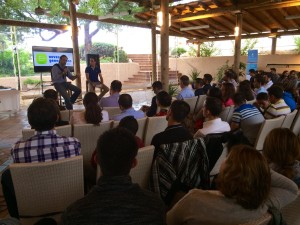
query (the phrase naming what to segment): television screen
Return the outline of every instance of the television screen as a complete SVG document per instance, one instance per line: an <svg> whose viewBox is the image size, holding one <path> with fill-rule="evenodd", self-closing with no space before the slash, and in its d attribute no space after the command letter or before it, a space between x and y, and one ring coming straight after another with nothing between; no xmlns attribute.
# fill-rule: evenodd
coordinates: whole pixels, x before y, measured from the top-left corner
<svg viewBox="0 0 300 225"><path fill-rule="evenodd" d="M51 69L53 65L59 62L59 59L61 55L66 55L68 58L67 64L66 66L71 70L69 71L74 72L73 55L73 49L71 48L55 47L33 46L32 47L33 62L34 68L34 72L51 72Z"/></svg>

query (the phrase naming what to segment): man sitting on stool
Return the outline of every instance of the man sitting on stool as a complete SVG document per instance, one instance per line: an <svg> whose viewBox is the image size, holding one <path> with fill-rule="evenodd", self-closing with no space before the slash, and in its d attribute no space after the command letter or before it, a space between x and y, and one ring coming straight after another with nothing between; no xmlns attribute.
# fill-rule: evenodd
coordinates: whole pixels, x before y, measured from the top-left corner
<svg viewBox="0 0 300 225"><path fill-rule="evenodd" d="M66 82L66 77L67 77L73 81L77 78L77 75L73 76L70 71L67 67L66 64L68 59L66 55L61 55L58 64L54 64L52 68L51 73L52 81L56 90L60 93L60 95L64 98L66 107L69 110L73 109L73 105L80 94L81 93L81 89L76 86L71 84L71 82ZM69 90L73 92L73 93L70 98L67 92L67 90Z"/></svg>
<svg viewBox="0 0 300 225"><path fill-rule="evenodd" d="M92 57L91 57L89 62L90 64L90 66L86 67L85 71L88 84L88 88L90 92L95 92L95 87L101 88L100 89L100 94L98 98L101 99L109 90L109 88L105 85L104 84L103 78L102 76L100 67L96 64L96 58ZM100 79L100 81L99 82L98 75Z"/></svg>

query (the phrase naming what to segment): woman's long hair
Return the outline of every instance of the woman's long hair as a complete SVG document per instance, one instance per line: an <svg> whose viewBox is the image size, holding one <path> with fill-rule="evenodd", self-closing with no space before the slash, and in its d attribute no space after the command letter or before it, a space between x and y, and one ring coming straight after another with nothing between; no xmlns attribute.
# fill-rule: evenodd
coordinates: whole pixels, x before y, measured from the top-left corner
<svg viewBox="0 0 300 225"><path fill-rule="evenodd" d="M265 202L269 194L271 185L271 176L269 166L266 159L263 157L264 156L252 147L245 145L238 145L231 148L230 152L225 162L221 165L220 173L217 179L217 185L219 190L227 197L235 200L237 204L241 205L244 209L256 209Z"/></svg>
<svg viewBox="0 0 300 225"><path fill-rule="evenodd" d="M97 95L93 92L89 92L84 96L83 103L85 107L85 114L84 116L87 123L90 123L95 125L99 125L103 118L102 117L102 110L99 105L98 103L98 99Z"/></svg>

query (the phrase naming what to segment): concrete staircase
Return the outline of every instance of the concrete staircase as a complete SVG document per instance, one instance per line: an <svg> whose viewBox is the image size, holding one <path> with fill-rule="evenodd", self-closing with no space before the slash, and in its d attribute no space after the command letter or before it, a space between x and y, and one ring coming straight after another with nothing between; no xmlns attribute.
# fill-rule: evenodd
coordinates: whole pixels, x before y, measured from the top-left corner
<svg viewBox="0 0 300 225"><path fill-rule="evenodd" d="M151 86L152 66L152 55L150 54L128 54L128 58L133 62L138 63L140 67L140 71L136 74L135 74L126 81L124 81L124 84L130 86L140 86L138 85L147 86ZM169 71L169 82L172 83L178 83L178 79L181 75L178 71L170 70ZM161 74L159 70L158 75L158 79L161 80ZM160 67L157 68L160 69Z"/></svg>

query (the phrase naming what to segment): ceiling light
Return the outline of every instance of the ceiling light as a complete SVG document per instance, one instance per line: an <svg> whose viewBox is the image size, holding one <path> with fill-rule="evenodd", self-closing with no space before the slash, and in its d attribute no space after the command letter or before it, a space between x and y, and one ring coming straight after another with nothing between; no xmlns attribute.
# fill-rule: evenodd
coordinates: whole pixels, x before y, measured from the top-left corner
<svg viewBox="0 0 300 225"><path fill-rule="evenodd" d="M300 14L296 14L298 15L290 15L285 17L286 20L295 19L300 19Z"/></svg>
<svg viewBox="0 0 300 225"><path fill-rule="evenodd" d="M180 28L180 31L197 30L200 29L205 29L211 27L208 25L200 25L202 26L198 26L188 27Z"/></svg>

